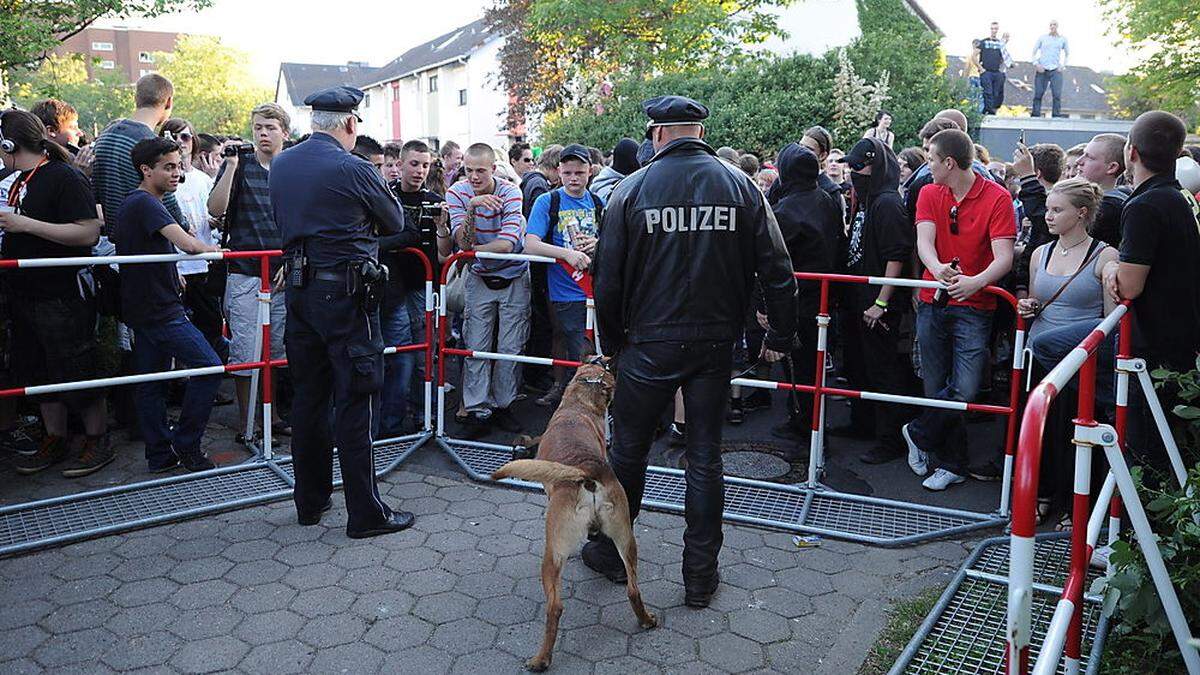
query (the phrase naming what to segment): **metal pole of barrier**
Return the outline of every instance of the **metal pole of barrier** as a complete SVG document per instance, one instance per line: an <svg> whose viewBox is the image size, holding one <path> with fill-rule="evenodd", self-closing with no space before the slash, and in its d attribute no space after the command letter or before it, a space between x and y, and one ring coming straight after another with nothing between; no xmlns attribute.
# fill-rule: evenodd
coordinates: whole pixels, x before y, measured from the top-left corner
<svg viewBox="0 0 1200 675"><path fill-rule="evenodd" d="M825 375L825 357L830 319L828 312L828 280L822 278L819 283L819 312L816 318L817 325L816 364L813 395L811 426L810 451L807 486L816 490L823 468L823 438L822 419L824 395L823 390ZM793 377L795 367L793 362Z"/></svg>
<svg viewBox="0 0 1200 675"><path fill-rule="evenodd" d="M259 297L260 302L261 344L260 351L266 358L260 357L264 364L262 371L254 371L256 375L260 373L263 381L263 400L262 411L263 427L262 452L264 459L269 460L273 458L272 441L272 378L271 317L272 300L271 295L270 258L264 255L260 260L261 283ZM248 409L251 419L253 416L253 406L249 405ZM252 384L252 391L256 389Z"/></svg>
<svg viewBox="0 0 1200 675"><path fill-rule="evenodd" d="M1092 353L1078 373L1079 389L1077 415L1075 421L1075 454L1070 565L1070 575L1078 578L1076 583L1066 583L1062 597L1070 601L1075 609L1071 616L1065 642L1066 671L1067 675L1074 675L1079 672L1083 626L1082 621L1083 586L1090 557L1087 539L1087 525L1090 519L1091 468L1092 446L1086 439L1087 432L1097 426L1094 416L1097 361L1097 353Z"/></svg>
<svg viewBox="0 0 1200 675"><path fill-rule="evenodd" d="M447 280L448 274L457 261L469 256L461 254L454 254L444 265L441 271L439 301L437 305L438 327L437 400L437 424L436 433L439 438L445 435L445 408L446 382L445 378L446 354L445 342L447 318Z"/></svg>
<svg viewBox="0 0 1200 675"><path fill-rule="evenodd" d="M432 383L434 362L433 357L434 342L433 337L436 303L433 288L433 272L431 264L426 260L428 267L425 285L425 329L424 333L426 346L425 353L425 367L423 375L423 399L424 403L423 426L424 431L428 432L432 430Z"/></svg>
<svg viewBox="0 0 1200 675"><path fill-rule="evenodd" d="M1020 430L1020 453L1016 456L1013 487L1009 572L1010 578L1007 618L1007 645L1005 656L1007 672L1022 675L1028 672L1032 622L1031 612L1036 524L1036 502L1044 428L1050 405L1059 392L1088 361L1092 362L1091 373L1092 393L1094 397L1094 353L1129 309L1123 304L1107 317L1042 380L1029 396ZM1054 616L1041 655L1046 655L1056 639L1060 650L1065 633L1056 631L1066 627L1065 621L1070 618L1070 600L1063 598ZM1087 516L1075 523L1083 528ZM1077 582L1082 585L1083 576Z"/></svg>
<svg viewBox="0 0 1200 675"><path fill-rule="evenodd" d="M1130 372L1124 367L1132 358L1132 343L1133 321L1132 313L1127 312L1120 321L1116 359L1115 413L1114 422L1117 435L1118 450L1124 451L1128 426L1128 402L1130 383ZM1110 546L1119 539L1121 527L1121 496L1119 490L1111 500L1109 514L1109 528L1107 541ZM1110 562L1107 572L1111 575L1113 570Z"/></svg>
<svg viewBox="0 0 1200 675"><path fill-rule="evenodd" d="M1012 370L1010 376L1010 403L1011 411L1006 422L1006 436L1000 500L997 512L1004 517L1010 513L1010 501L1013 469L1015 461L1018 408L1020 392L1025 365L1024 360L1026 333L1025 319L1017 314L1013 346L1014 350Z"/></svg>

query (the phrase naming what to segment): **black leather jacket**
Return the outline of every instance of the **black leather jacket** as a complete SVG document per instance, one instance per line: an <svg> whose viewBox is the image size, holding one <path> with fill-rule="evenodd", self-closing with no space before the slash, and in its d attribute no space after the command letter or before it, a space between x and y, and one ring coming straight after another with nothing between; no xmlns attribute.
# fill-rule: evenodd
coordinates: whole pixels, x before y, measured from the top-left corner
<svg viewBox="0 0 1200 675"><path fill-rule="evenodd" d="M658 341L733 341L740 338L757 277L764 294L771 328L766 339L767 347L781 352L791 348L797 324L796 287L789 256L774 216L760 191L744 173L716 157L712 148L698 138L677 139L661 149L647 166L625 178L613 192L604 214L594 267L594 293L602 350L612 356L625 344Z"/></svg>

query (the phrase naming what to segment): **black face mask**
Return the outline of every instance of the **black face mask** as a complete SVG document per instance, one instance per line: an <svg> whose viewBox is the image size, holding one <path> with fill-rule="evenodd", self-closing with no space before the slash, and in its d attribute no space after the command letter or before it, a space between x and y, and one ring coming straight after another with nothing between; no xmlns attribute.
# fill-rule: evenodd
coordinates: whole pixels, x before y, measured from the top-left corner
<svg viewBox="0 0 1200 675"><path fill-rule="evenodd" d="M872 176L854 172L851 175L851 182L860 199L869 195Z"/></svg>

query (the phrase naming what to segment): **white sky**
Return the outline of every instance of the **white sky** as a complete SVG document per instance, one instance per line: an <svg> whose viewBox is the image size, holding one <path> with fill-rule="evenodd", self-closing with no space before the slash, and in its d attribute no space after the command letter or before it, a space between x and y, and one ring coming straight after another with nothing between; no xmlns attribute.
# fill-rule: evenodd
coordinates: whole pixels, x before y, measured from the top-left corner
<svg viewBox="0 0 1200 675"><path fill-rule="evenodd" d="M286 0L214 0L213 6L201 12L172 15L149 21L122 22L130 27L217 35L227 44L250 53L252 72L263 84L274 87L280 61L334 64L362 60L379 67L409 48L478 18L491 0L348 0L352 13L325 2ZM1012 32L1010 51L1017 60L1029 60L1036 37L1045 32L1050 19L1058 18L1061 33L1070 39L1071 63L1119 73L1133 64L1130 57L1112 46L1112 39L1105 34L1107 24L1097 0L1009 0L1001 2L950 0L917 0L947 36L943 44L949 54L964 55L973 38L986 36L990 20L999 20L1002 31ZM304 10L300 7L331 8L321 12Z"/></svg>

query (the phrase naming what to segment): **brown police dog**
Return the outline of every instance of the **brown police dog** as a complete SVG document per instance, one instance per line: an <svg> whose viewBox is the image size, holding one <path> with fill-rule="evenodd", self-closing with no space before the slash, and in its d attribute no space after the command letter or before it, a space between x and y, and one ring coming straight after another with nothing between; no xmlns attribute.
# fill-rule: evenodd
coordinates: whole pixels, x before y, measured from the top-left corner
<svg viewBox="0 0 1200 675"><path fill-rule="evenodd" d="M511 478L542 482L548 496L545 547L540 579L547 599L547 617L543 642L540 651L525 664L529 671L540 672L549 668L563 606L560 593L561 572L567 556L591 532L602 532L614 541L624 563L628 578L626 588L632 608L642 628L655 628L658 619L644 607L637 581L637 548L631 527L626 494L606 460L605 419L616 381L606 367L607 358L581 365L565 391L561 403L540 439L536 458L511 461L492 474L492 479Z"/></svg>

